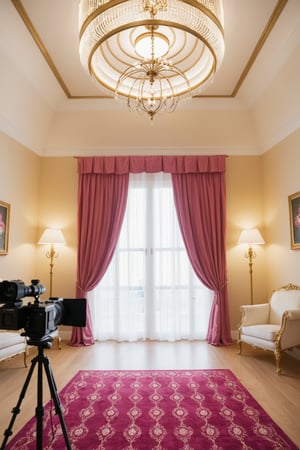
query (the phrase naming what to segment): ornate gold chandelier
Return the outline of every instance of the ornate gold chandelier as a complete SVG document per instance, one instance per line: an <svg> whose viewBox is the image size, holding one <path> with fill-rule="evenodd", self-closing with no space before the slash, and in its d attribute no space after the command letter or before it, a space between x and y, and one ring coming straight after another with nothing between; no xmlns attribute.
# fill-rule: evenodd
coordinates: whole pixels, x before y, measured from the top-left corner
<svg viewBox="0 0 300 450"><path fill-rule="evenodd" d="M223 13L222 0L81 0L79 8L80 32L80 42L79 51L82 64L101 85L110 91L114 92L116 97L126 99L130 110L146 112L153 119L154 115L160 111L174 112L180 98L189 96L212 77L221 65L224 53Z"/></svg>

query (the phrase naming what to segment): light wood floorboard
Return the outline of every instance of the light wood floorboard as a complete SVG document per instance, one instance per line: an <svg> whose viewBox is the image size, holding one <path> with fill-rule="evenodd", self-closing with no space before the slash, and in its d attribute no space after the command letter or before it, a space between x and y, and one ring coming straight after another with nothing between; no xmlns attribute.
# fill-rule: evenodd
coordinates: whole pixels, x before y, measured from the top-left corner
<svg viewBox="0 0 300 450"><path fill-rule="evenodd" d="M237 355L237 345L225 347L216 347L209 345L205 342L179 342L175 343L157 342L119 343L108 341L95 344L89 347L71 347L66 343L62 343L62 350L58 350L54 343L52 349L44 351L50 361L58 391L62 388L78 370L87 369L116 369L120 370L141 369L187 369L226 368L230 369L266 411L300 449L300 361L295 359L288 355L284 355L282 361L282 375L278 376L275 371L274 356L270 353L261 351L245 346L242 355ZM1 395L0 406L0 444L11 417L11 409L16 405L28 371L23 365L22 355L0 364L0 391ZM13 430L13 435L35 414L37 381L36 376L36 367L21 407L21 411L18 415ZM43 397L45 402L49 400L49 390L44 376L44 393ZM36 353L35 347L30 350L29 362Z"/></svg>

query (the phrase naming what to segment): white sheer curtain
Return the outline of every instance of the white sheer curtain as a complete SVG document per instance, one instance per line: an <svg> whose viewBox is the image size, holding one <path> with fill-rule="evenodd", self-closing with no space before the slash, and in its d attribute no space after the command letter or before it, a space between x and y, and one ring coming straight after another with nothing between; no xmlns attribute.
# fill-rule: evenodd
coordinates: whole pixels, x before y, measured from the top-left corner
<svg viewBox="0 0 300 450"><path fill-rule="evenodd" d="M117 248L112 261L105 275L97 287L89 295L94 337L100 340L112 339L133 341L143 339L167 340L172 341L182 339L205 339L213 295L196 277L188 260L177 221L170 174L158 173L160 174L130 174L127 208Z"/></svg>

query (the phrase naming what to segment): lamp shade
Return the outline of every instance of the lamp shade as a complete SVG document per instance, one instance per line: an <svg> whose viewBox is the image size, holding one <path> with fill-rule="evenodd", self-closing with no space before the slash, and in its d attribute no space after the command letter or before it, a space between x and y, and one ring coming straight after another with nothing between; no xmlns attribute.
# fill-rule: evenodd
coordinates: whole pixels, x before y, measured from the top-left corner
<svg viewBox="0 0 300 450"><path fill-rule="evenodd" d="M39 241L38 240L38 244L66 244L66 242L62 232L60 229L48 228L47 227L43 233Z"/></svg>
<svg viewBox="0 0 300 450"><path fill-rule="evenodd" d="M238 240L238 244L247 244L251 245L252 244L265 244L265 242L261 234L257 228L253 228L251 229L247 229L242 231Z"/></svg>

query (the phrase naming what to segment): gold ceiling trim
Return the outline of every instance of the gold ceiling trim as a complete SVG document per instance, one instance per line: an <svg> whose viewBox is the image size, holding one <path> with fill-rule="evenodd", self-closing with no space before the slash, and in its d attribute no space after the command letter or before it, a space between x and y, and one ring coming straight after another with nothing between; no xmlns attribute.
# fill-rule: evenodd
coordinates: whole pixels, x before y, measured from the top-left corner
<svg viewBox="0 0 300 450"><path fill-rule="evenodd" d="M243 83L262 48L269 35L282 12L288 1L289 0L279 0L273 12L260 37L251 55L249 60L244 69L231 95L232 97L236 96Z"/></svg>
<svg viewBox="0 0 300 450"><path fill-rule="evenodd" d="M272 30L286 5L289 0L278 0L278 1L252 53L238 81L231 94L201 95L195 95L194 98L234 98L237 94L262 48ZM66 95L68 99L107 99L113 97L107 96L82 96L72 95L69 90L64 81L36 30L31 21L21 1L22 0L11 0L11 1L24 23L55 77ZM188 1L184 0L188 3L194 4L193 0ZM121 0L116 0L117 4Z"/></svg>
<svg viewBox="0 0 300 450"><path fill-rule="evenodd" d="M39 49L55 77L68 98L73 98L65 83L54 63L51 57L41 39L38 33L32 23L23 5L20 0L11 0L11 1L16 9Z"/></svg>

